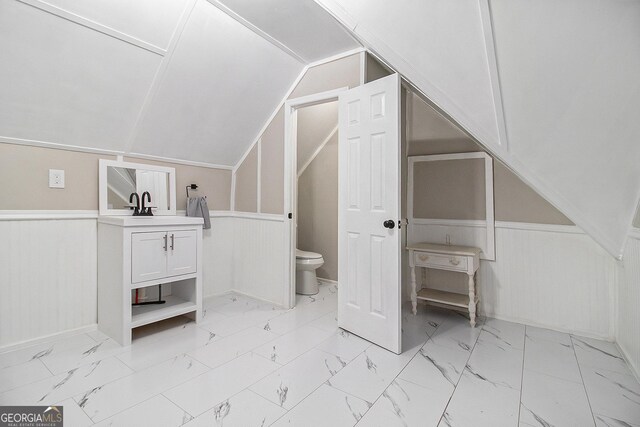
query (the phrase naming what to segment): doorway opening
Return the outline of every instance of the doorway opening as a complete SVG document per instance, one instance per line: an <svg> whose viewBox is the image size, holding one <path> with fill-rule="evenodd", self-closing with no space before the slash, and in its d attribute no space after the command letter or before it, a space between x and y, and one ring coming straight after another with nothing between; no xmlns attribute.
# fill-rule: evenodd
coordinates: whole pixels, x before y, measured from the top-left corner
<svg viewBox="0 0 640 427"><path fill-rule="evenodd" d="M307 294L315 294L313 283L316 277L331 282L337 281L338 265L338 95L348 88L335 90L311 95L286 101L285 110L285 209L289 216L289 223L285 228L285 293L284 300L290 309L296 305L296 288ZM301 265L297 266L297 254Z"/></svg>

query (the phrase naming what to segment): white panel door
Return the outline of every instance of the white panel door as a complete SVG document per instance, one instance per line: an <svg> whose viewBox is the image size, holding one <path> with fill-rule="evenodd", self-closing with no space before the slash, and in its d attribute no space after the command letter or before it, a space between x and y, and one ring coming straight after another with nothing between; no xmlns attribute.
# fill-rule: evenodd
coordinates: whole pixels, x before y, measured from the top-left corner
<svg viewBox="0 0 640 427"><path fill-rule="evenodd" d="M186 231L172 231L168 232L168 247L167 270L167 276L174 276L186 274L195 273L197 269L197 234L196 230L190 230Z"/></svg>
<svg viewBox="0 0 640 427"><path fill-rule="evenodd" d="M132 272L132 283L138 283L161 278L167 275L167 232L142 232L140 233L132 233Z"/></svg>
<svg viewBox="0 0 640 427"><path fill-rule="evenodd" d="M339 277L338 322L341 327L395 353L401 353L401 319L400 302L401 284L400 265L401 235L398 225L400 214L400 77L396 74L344 92L339 98Z"/></svg>

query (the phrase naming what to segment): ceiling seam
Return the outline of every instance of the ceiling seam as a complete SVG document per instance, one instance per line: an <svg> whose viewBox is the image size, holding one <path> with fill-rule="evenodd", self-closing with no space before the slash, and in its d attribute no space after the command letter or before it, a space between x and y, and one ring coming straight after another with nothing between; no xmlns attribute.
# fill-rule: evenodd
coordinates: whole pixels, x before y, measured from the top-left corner
<svg viewBox="0 0 640 427"><path fill-rule="evenodd" d="M350 50L316 61L304 66L300 73L288 90L282 100L276 107L257 135L253 142L236 163L233 169L234 174L257 143L257 142L263 135L269 125L273 120L278 112L284 105L307 72L310 69L319 65L335 61L367 50L362 47L354 49Z"/></svg>
<svg viewBox="0 0 640 427"><path fill-rule="evenodd" d="M306 65L310 61L307 61L286 45L259 28L219 1L217 0L205 0L210 4L217 8L237 22L267 41L280 50L302 64Z"/></svg>
<svg viewBox="0 0 640 427"><path fill-rule="evenodd" d="M417 93L425 97L448 117L455 117L448 111L452 108L456 118L454 122L491 154L500 160L516 173L516 175L531 187L539 194L582 229L612 256L617 259L621 259L621 250L616 239L612 239L601 231L600 227L585 218L582 212L551 186L543 182L524 165L520 160L507 150L505 146L491 142L494 138L488 137L491 133L468 118L466 113L450 100L448 96L422 76L420 72L398 55L388 55L401 63L401 67L392 67L397 70L403 69L403 77L411 87L415 88ZM386 53L390 50L388 46L360 25L360 33L353 36L362 43L377 56L385 57L371 48L373 44L369 40L373 39L379 45L383 47ZM440 103L444 100L450 104L447 109L444 108L423 90L420 86L425 86L441 98ZM316 0L320 5L338 21L343 21L335 12ZM338 4L333 0L323 0L329 3Z"/></svg>
<svg viewBox="0 0 640 427"><path fill-rule="evenodd" d="M480 17L484 38L485 52L488 64L488 71L492 92L492 98L494 106L494 112L499 135L499 143L507 152L509 149L508 136L506 122L502 93L501 83L497 57L495 36L491 11L490 0L478 0L480 11Z"/></svg>
<svg viewBox="0 0 640 427"><path fill-rule="evenodd" d="M252 143L236 163L233 169L233 173L235 174L237 170L241 165L249 154L253 148L262 137L264 133L268 127L274 119L278 112L284 105L286 101L302 79L308 70L310 66L305 65L298 76L290 87L285 94L282 100L279 102L274 110L262 127L258 133L257 136Z"/></svg>
<svg viewBox="0 0 640 427"><path fill-rule="evenodd" d="M330 132L326 138L322 142L318 148L314 152L311 156L300 169L297 173L297 177L299 178L318 155L335 134L338 132L339 126L340 125L336 125Z"/></svg>
<svg viewBox="0 0 640 427"><path fill-rule="evenodd" d="M167 51L160 47L110 27L55 6L40 0L16 0L19 2L72 23L100 33L104 35L156 54L162 56L166 55Z"/></svg>
<svg viewBox="0 0 640 427"><path fill-rule="evenodd" d="M140 126L147 114L152 102L157 94L177 46L197 2L197 0L190 0L185 7L176 26L168 47L167 53L163 58L152 80L133 127L126 142L124 150L127 154L131 152L135 141L139 134Z"/></svg>

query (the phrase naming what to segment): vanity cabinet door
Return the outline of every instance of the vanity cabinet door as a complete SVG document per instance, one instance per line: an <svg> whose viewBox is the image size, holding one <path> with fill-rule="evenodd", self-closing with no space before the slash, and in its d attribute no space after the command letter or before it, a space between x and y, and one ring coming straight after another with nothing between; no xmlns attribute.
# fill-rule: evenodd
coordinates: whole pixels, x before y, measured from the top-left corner
<svg viewBox="0 0 640 427"><path fill-rule="evenodd" d="M188 230L186 231L171 231L167 232L168 238L168 243L167 276L174 276L195 273L197 270L197 234L196 230Z"/></svg>
<svg viewBox="0 0 640 427"><path fill-rule="evenodd" d="M161 278L167 276L167 255L168 245L166 232L142 232L140 233L132 233L132 250L131 259L132 263L131 268L132 278L131 276L132 283L138 283Z"/></svg>

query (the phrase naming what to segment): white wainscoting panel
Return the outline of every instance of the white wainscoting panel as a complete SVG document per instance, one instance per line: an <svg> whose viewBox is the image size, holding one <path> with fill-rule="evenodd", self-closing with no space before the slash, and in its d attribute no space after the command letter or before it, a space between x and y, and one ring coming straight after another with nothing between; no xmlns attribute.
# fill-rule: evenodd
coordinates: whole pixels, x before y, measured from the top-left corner
<svg viewBox="0 0 640 427"><path fill-rule="evenodd" d="M3 237L0 247L0 287L2 294L0 301L0 348L10 345L66 331L94 325L97 319L97 232L95 219L0 221L0 233Z"/></svg>
<svg viewBox="0 0 640 427"><path fill-rule="evenodd" d="M202 259L203 267L203 296L206 297L223 293L231 290L233 285L233 266L234 224L235 218L227 217L211 217L211 229L207 230L203 230L203 255Z"/></svg>
<svg viewBox="0 0 640 427"><path fill-rule="evenodd" d="M615 268L615 260L586 234L573 234L498 228L496 232L496 262L481 262L479 282L482 301L482 309L488 316L543 326L606 339L613 339L614 333L613 327Z"/></svg>
<svg viewBox="0 0 640 427"><path fill-rule="evenodd" d="M97 229L95 215L76 216L57 213L36 214L24 213L0 220L0 234L5 238L0 248L0 289L2 293L0 300L0 350L30 341L94 326L97 320ZM203 232L203 292L205 297L220 294L233 290L283 305L284 285L283 225L282 219L276 220L271 216L246 218L241 214L231 212L218 214L211 217L212 228Z"/></svg>
<svg viewBox="0 0 640 427"><path fill-rule="evenodd" d="M623 261L618 263L618 303L617 324L616 341L630 364L634 370L637 377L640 378L640 260L640 240L630 237L627 241Z"/></svg>
<svg viewBox="0 0 640 427"><path fill-rule="evenodd" d="M561 231L557 226L549 226L548 231L542 226L535 225L528 230L525 223L518 227L496 223L496 261L481 260L481 265L476 277L480 301L480 314L507 320L611 340L614 338L614 310L616 261L586 234L576 232L573 226ZM428 286L462 293L467 291L466 276L454 273L428 270L426 276Z"/></svg>
<svg viewBox="0 0 640 427"><path fill-rule="evenodd" d="M285 223L281 221L266 220L253 218L233 218L234 223L233 276L233 286L236 291L280 305L284 305L284 227Z"/></svg>

